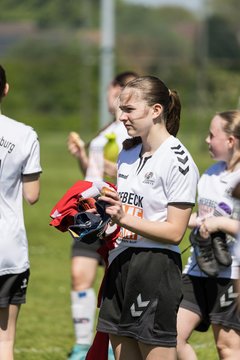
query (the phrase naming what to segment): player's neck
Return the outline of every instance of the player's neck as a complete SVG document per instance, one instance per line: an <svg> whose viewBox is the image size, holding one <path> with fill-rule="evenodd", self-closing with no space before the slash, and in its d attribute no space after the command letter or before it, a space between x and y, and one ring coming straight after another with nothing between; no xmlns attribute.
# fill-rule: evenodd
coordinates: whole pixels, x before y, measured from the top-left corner
<svg viewBox="0 0 240 360"><path fill-rule="evenodd" d="M151 156L171 135L167 132L163 132L165 133L157 134L152 135L154 136L149 136L146 140L141 143L143 143L142 147L141 156Z"/></svg>

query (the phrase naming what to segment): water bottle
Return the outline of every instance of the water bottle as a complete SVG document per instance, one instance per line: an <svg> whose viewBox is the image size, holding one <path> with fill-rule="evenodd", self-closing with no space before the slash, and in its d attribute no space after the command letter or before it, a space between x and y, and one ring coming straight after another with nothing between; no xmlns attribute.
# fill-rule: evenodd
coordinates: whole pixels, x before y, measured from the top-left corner
<svg viewBox="0 0 240 360"><path fill-rule="evenodd" d="M118 157L119 151L119 147L116 140L116 134L114 133L109 133L104 136L108 139L106 140L108 140L104 147L104 159L108 160L112 162L116 163ZM109 182L114 183L116 182L116 179L106 175L105 177L104 175L105 180Z"/></svg>

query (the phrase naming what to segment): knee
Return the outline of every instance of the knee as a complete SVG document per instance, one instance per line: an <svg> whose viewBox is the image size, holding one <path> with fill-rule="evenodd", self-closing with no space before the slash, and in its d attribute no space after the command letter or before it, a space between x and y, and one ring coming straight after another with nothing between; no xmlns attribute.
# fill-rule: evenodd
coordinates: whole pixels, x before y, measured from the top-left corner
<svg viewBox="0 0 240 360"><path fill-rule="evenodd" d="M84 290L91 287L91 283L89 279L88 278L86 271L83 269L72 269L71 277L72 285L72 289L76 291L79 291Z"/></svg>
<svg viewBox="0 0 240 360"><path fill-rule="evenodd" d="M178 359L181 359L181 355L187 343L187 341L182 337L178 335L177 340L177 344L176 348L178 357Z"/></svg>
<svg viewBox="0 0 240 360"><path fill-rule="evenodd" d="M71 270L71 275L72 289L75 291L80 291L85 290L92 287L95 280L96 274L96 272L95 267L91 266L85 266L77 264L77 266L74 266L74 263Z"/></svg>
<svg viewBox="0 0 240 360"><path fill-rule="evenodd" d="M232 348L228 346L225 343L218 341L216 344L217 351L220 359L224 360L225 359L235 359L234 354L235 353L234 348Z"/></svg>
<svg viewBox="0 0 240 360"><path fill-rule="evenodd" d="M177 354L177 359L179 360L183 360L190 359L197 360L194 350L188 341L188 337L182 336L184 335L180 336L178 333L177 340L177 344L176 348Z"/></svg>

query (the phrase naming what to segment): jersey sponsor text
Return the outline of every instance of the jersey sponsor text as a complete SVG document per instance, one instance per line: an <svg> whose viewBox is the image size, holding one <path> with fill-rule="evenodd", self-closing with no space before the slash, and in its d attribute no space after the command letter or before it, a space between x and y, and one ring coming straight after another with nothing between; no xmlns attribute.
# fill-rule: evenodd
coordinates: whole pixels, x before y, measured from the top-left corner
<svg viewBox="0 0 240 360"><path fill-rule="evenodd" d="M119 195L121 200L123 204L127 204L132 205L142 208L143 208L143 203L142 205L143 197L144 196L140 196L131 192L130 193L126 192L119 192Z"/></svg>

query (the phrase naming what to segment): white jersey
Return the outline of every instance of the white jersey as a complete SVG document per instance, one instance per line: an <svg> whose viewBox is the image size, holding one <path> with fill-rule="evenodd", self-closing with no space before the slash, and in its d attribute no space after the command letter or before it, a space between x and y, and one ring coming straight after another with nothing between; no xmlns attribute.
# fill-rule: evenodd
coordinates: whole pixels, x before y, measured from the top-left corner
<svg viewBox="0 0 240 360"><path fill-rule="evenodd" d="M209 216L228 216L234 219L240 219L240 204L239 200L233 198L231 194L234 188L239 181L240 175L240 170L232 172L226 171L226 163L222 161L219 161L206 170L199 180L198 189L198 215L200 219ZM236 279L238 276L238 264L234 255L234 246L236 239L229 235L227 235L227 241L229 249L232 255L232 265L228 267L220 267L220 271L218 277L223 278L229 278ZM198 267L193 249L191 249L191 255L188 260L188 262L183 272L195 276L207 277Z"/></svg>
<svg viewBox="0 0 240 360"><path fill-rule="evenodd" d="M18 122L0 114L0 235L0 275L21 273L29 268L28 246L24 222L23 213L22 175L26 175L41 172L39 144L37 135L31 127Z"/></svg>
<svg viewBox="0 0 240 360"><path fill-rule="evenodd" d="M123 142L128 136L126 129L120 121L116 120L111 123L110 125L100 132L98 136L91 141L89 149L89 165L86 174L85 180L90 181L102 181L104 177L104 155L103 153L104 147L108 141L106 137L107 134L114 133L116 136L116 140L119 148L119 152L121 151Z"/></svg>
<svg viewBox="0 0 240 360"><path fill-rule="evenodd" d="M194 205L199 174L198 170L189 152L177 138L170 136L154 153L151 157L143 158L140 156L142 144L136 146L129 150L122 150L119 157L118 177L117 188L126 213L146 220L164 222L167 218L167 211L168 205L175 204L187 204ZM110 252L110 262L121 252L128 247L155 248L169 249L179 253L179 247L175 245L163 243L145 238L126 229L122 228L120 236L117 242L117 247Z"/></svg>

